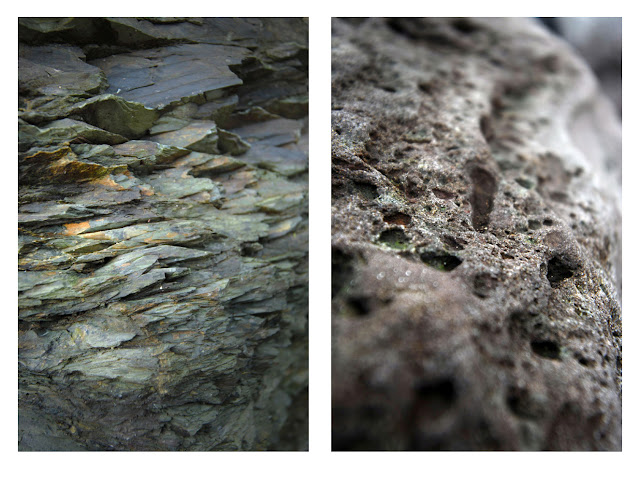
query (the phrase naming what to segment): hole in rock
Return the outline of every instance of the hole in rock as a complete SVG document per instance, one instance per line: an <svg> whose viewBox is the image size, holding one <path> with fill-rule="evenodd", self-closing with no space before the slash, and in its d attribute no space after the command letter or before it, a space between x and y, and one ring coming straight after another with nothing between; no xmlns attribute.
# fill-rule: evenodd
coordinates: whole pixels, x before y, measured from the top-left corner
<svg viewBox="0 0 640 488"><path fill-rule="evenodd" d="M550 359L560 359L561 348L558 344L552 341L548 340L532 340L531 343L531 347L534 353L540 356Z"/></svg>
<svg viewBox="0 0 640 488"><path fill-rule="evenodd" d="M406 235L402 229L395 228L383 231L380 235L378 239L381 243L385 244L390 247L397 249L404 249L408 246L410 242L410 238Z"/></svg>
<svg viewBox="0 0 640 488"><path fill-rule="evenodd" d="M473 188L470 201L472 208L472 223L475 230L482 232L486 230L490 220L490 214L493 209L494 198L497 188L497 184L495 178L490 172L483 168L476 166L472 168L470 176L473 184Z"/></svg>
<svg viewBox="0 0 640 488"><path fill-rule="evenodd" d="M435 196L440 199L449 200L455 198L456 194L447 191L435 188L431 190Z"/></svg>
<svg viewBox="0 0 640 488"><path fill-rule="evenodd" d="M408 215L400 212L393 212L395 213L388 214L384 216L384 221L389 224L397 225L401 225L405 226L410 224L412 218Z"/></svg>
<svg viewBox="0 0 640 488"><path fill-rule="evenodd" d="M426 420L438 418L448 411L454 404L457 398L457 394L454 383L451 379L443 379L435 381L423 381L417 384L414 389L416 396L416 400L419 418Z"/></svg>
<svg viewBox="0 0 640 488"><path fill-rule="evenodd" d="M579 364L586 367L591 367L595 366L596 362L592 359L586 358L582 356L576 355L576 357L578 360Z"/></svg>
<svg viewBox="0 0 640 488"><path fill-rule="evenodd" d="M424 93L429 95L433 94L434 90L434 85L432 82L428 81L423 81L425 82L421 82L418 84L418 88Z"/></svg>
<svg viewBox="0 0 640 488"><path fill-rule="evenodd" d="M378 190L376 186L372 184L363 182L354 182L354 187L357 192L364 198L368 200L372 200L376 199L379 195Z"/></svg>
<svg viewBox="0 0 640 488"><path fill-rule="evenodd" d="M539 221L535 220L529 220L528 223L528 228L532 230L537 230L541 228L541 224Z"/></svg>
<svg viewBox="0 0 640 488"><path fill-rule="evenodd" d="M515 181L522 187L526 189L531 189L534 187L535 183L532 181L528 179L522 178L516 178Z"/></svg>
<svg viewBox="0 0 640 488"><path fill-rule="evenodd" d="M420 254L420 259L426 264L442 271L451 271L461 264L462 260L452 255L441 253L424 252Z"/></svg>
<svg viewBox="0 0 640 488"><path fill-rule="evenodd" d="M358 316L362 316L366 315L370 313L372 309L371 305L371 301L368 297L360 296L352 296L347 299L347 304L350 310L353 314Z"/></svg>
<svg viewBox="0 0 640 488"><path fill-rule="evenodd" d="M353 259L351 256L339 249L332 248L332 273L331 277L332 291L332 298L336 296L349 282L352 278L354 270Z"/></svg>
<svg viewBox="0 0 640 488"><path fill-rule="evenodd" d="M573 276L573 273L569 266L564 262L557 255L548 262L547 267L547 277L552 286L564 280Z"/></svg>
<svg viewBox="0 0 640 488"><path fill-rule="evenodd" d="M558 191L554 191L549 194L549 198L554 201L558 202L563 203L567 202L568 198L568 194L566 192Z"/></svg>
<svg viewBox="0 0 640 488"><path fill-rule="evenodd" d="M487 273L480 273L474 277L473 286L473 293L477 296L481 298L487 298L492 292L495 288L497 284L497 278Z"/></svg>
<svg viewBox="0 0 640 488"><path fill-rule="evenodd" d="M450 248L456 250L460 250L464 249L464 245L462 244L466 244L466 242L461 240L459 240L452 236L448 235L443 235L441 238L442 243L449 247Z"/></svg>
<svg viewBox="0 0 640 488"><path fill-rule="evenodd" d="M494 136L494 133L492 125L491 120L487 115L483 115L480 120L480 129L483 136L487 142L491 142Z"/></svg>
<svg viewBox="0 0 640 488"><path fill-rule="evenodd" d="M520 388L510 387L507 393L506 402L509 409L518 417L529 419L534 419L541 418L544 414L544 407L532 397L528 390Z"/></svg>
<svg viewBox="0 0 640 488"><path fill-rule="evenodd" d="M469 19L462 18L458 19L455 19L451 24L454 29L463 34L471 34L477 31L479 28L468 20Z"/></svg>

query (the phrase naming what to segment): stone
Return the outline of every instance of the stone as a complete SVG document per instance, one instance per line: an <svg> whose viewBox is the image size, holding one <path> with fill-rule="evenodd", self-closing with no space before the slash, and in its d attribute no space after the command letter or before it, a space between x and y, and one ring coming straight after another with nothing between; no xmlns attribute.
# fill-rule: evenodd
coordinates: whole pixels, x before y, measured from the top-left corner
<svg viewBox="0 0 640 488"><path fill-rule="evenodd" d="M233 112L238 103L239 99L237 95L234 94L227 97L217 99L212 101L206 102L198 107L196 112L193 117L197 119L207 119L214 120L219 125L224 124L228 118Z"/></svg>
<svg viewBox="0 0 640 488"><path fill-rule="evenodd" d="M202 44L186 44L120 54L91 61L106 74L109 85L108 93L117 94L130 101L140 103L148 107L159 109L185 102L199 100L203 102L215 99L227 89L242 84L242 80L229 69L229 65L239 65L250 52L244 48Z"/></svg>
<svg viewBox="0 0 640 488"><path fill-rule="evenodd" d="M389 19L333 19L332 60L332 432L334 450L621 450L622 375L621 292L620 124L584 61L537 23L528 19L397 18Z"/></svg>
<svg viewBox="0 0 640 488"><path fill-rule="evenodd" d="M307 171L308 167L308 158L304 151L288 149L267 145L254 144L249 151L243 155L243 160L254 164L261 168L264 168L278 173L285 176L293 176Z"/></svg>
<svg viewBox="0 0 640 488"><path fill-rule="evenodd" d="M301 19L95 18L19 19L20 59L18 131L18 273L19 451L177 451L308 450L308 150L306 121L284 119L255 104L250 111L277 121L272 135L292 141L276 147L281 168L251 162L274 159L269 153L251 152L252 160L239 159L254 148L235 131L250 123L238 89L248 82L255 91L273 92L274 79L250 79L229 69L253 63L268 50L278 59L282 98L291 98L307 92L307 69L294 54L306 48L306 22ZM238 121L234 127L218 127L228 120ZM291 178L284 167L296 164Z"/></svg>
<svg viewBox="0 0 640 488"><path fill-rule="evenodd" d="M25 151L34 146L45 147L54 145L65 142L70 143L76 143L78 142L99 144L117 144L126 142L128 140L121 135L112 133L90 125L84 122L71 119L59 119L44 125L41 129L35 126L22 122L18 134L19 143L21 150Z"/></svg>
<svg viewBox="0 0 640 488"><path fill-rule="evenodd" d="M154 141L140 140L136 140L113 146L114 153L118 156L124 157L132 169L139 173L153 171L155 167L160 168L165 167L178 158L189 153L189 149L159 143Z"/></svg>
<svg viewBox="0 0 640 488"><path fill-rule="evenodd" d="M267 104L266 108L268 111L286 118L295 119L303 118L308 115L308 102L309 104L308 96L301 95L277 100Z"/></svg>
<svg viewBox="0 0 640 488"><path fill-rule="evenodd" d="M248 125L235 129L235 133L250 143L258 142L265 145L279 146L296 142L300 139L301 130L304 124L300 120L280 119L275 119Z"/></svg>
<svg viewBox="0 0 640 488"><path fill-rule="evenodd" d="M80 118L90 124L108 131L120 134L130 139L138 138L146 134L159 116L156 112L139 103L126 100L120 97L109 94L103 94L73 105L70 109L69 114Z"/></svg>
<svg viewBox="0 0 640 488"><path fill-rule="evenodd" d="M98 19L88 18L30 18L22 17L18 19L18 25L19 39L24 42L42 44L49 42L62 42L72 40L75 42L89 42L97 36L99 29L99 23Z"/></svg>
<svg viewBox="0 0 640 488"><path fill-rule="evenodd" d="M192 18L150 18L111 18L107 19L117 38L118 43L135 46L150 44L162 44L189 41L193 43L242 45L249 47L257 47L256 38L260 36L260 31L264 28L260 25L269 19L211 18L196 19Z"/></svg>
<svg viewBox="0 0 640 488"><path fill-rule="evenodd" d="M219 137L218 146L221 152L230 154L234 156L244 154L250 149L251 145L240 137L239 135L233 132L222 129L218 129L218 133Z"/></svg>
<svg viewBox="0 0 640 488"><path fill-rule="evenodd" d="M101 70L85 62L85 55L79 47L71 46L29 46L21 45L19 49L18 70L19 93L32 97L36 95L45 96L57 96L95 94L101 91L107 87L106 79Z"/></svg>
<svg viewBox="0 0 640 488"><path fill-rule="evenodd" d="M177 130L167 131L151 136L150 139L159 144L183 148L205 153L216 154L220 153L218 146L218 131L215 122L209 121L195 121Z"/></svg>

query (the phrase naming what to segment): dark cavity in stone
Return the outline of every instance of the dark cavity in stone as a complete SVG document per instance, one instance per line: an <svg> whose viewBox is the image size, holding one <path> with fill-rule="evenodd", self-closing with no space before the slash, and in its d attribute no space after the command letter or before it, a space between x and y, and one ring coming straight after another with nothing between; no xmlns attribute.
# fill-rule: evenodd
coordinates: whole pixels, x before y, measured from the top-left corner
<svg viewBox="0 0 640 488"><path fill-rule="evenodd" d="M376 199L379 195L377 187L373 184L361 182L355 182L354 185L355 190L364 198L368 200L372 200Z"/></svg>
<svg viewBox="0 0 640 488"><path fill-rule="evenodd" d="M384 221L389 224L397 225L401 225L405 226L410 224L412 218L408 215L400 212L393 212L395 213L388 214L384 216Z"/></svg>
<svg viewBox="0 0 640 488"><path fill-rule="evenodd" d="M560 354L561 350L559 345L555 342L548 340L532 340L531 343L531 347L534 353L543 357L550 359L560 359Z"/></svg>
<svg viewBox="0 0 640 488"><path fill-rule="evenodd" d="M332 276L331 280L332 286L332 298L336 296L340 291L352 278L354 270L353 257L339 249L333 247L332 252Z"/></svg>
<svg viewBox="0 0 640 488"><path fill-rule="evenodd" d="M359 316L363 316L369 314L372 309L371 302L369 298L364 296L353 296L348 298L347 303L350 310L354 315Z"/></svg>
<svg viewBox="0 0 640 488"><path fill-rule="evenodd" d="M462 260L452 255L441 253L424 252L420 254L420 259L426 264L442 271L451 271L461 264Z"/></svg>
<svg viewBox="0 0 640 488"><path fill-rule="evenodd" d="M473 187L470 201L472 208L472 222L474 229L480 232L485 232L490 220L490 214L493 209L493 205L497 187L495 177L487 170L478 166L474 166L470 174Z"/></svg>
<svg viewBox="0 0 640 488"><path fill-rule="evenodd" d="M410 242L410 238L406 236L402 229L397 228L383 231L378 238L379 242L383 243L393 248L400 249L405 249Z"/></svg>
<svg viewBox="0 0 640 488"><path fill-rule="evenodd" d="M416 395L417 406L421 414L428 413L427 417L433 419L440 417L450 409L455 403L457 397L457 393L453 381L449 379L421 382L416 385L414 390Z"/></svg>
<svg viewBox="0 0 640 488"><path fill-rule="evenodd" d="M567 264L562 261L558 256L554 256L548 263L547 268L547 277L552 286L564 280L573 276L573 272Z"/></svg>

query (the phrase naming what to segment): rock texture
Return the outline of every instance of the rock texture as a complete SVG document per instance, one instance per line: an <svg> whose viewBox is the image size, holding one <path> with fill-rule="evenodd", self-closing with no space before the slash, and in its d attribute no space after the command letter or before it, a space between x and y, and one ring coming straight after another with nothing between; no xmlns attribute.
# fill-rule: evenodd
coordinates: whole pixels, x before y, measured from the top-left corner
<svg viewBox="0 0 640 488"><path fill-rule="evenodd" d="M19 69L19 449L25 450L307 450L308 133L307 22L303 19L24 19L20 19Z"/></svg>
<svg viewBox="0 0 640 488"><path fill-rule="evenodd" d="M333 24L332 123L332 182L333 448L337 450L621 450L621 297L620 128L612 106L602 98L592 74L567 46L532 21L521 19L336 19Z"/></svg>

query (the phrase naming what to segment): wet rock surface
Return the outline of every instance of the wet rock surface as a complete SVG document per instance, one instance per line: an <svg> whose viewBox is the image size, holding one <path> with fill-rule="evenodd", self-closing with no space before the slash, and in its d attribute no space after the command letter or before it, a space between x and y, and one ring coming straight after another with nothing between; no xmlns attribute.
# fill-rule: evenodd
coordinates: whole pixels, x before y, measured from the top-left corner
<svg viewBox="0 0 640 488"><path fill-rule="evenodd" d="M308 139L306 110L299 109L307 99L307 21L300 19L31 19L20 19L19 84L19 449L26 450L307 450Z"/></svg>
<svg viewBox="0 0 640 488"><path fill-rule="evenodd" d="M621 297L620 128L611 105L602 98L592 73L576 55L534 22L521 19L334 19L332 45L332 283L333 450L621 450Z"/></svg>

